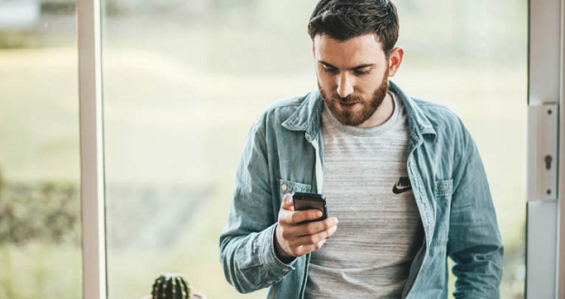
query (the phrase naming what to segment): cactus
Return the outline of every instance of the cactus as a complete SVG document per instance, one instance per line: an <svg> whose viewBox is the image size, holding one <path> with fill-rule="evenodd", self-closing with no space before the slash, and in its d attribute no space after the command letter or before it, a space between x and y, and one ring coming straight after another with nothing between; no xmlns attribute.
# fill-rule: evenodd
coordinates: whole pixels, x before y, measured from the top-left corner
<svg viewBox="0 0 565 299"><path fill-rule="evenodd" d="M177 274L165 273L156 279L153 285L152 292L152 299L186 299L191 298L192 292L190 283L183 275Z"/></svg>

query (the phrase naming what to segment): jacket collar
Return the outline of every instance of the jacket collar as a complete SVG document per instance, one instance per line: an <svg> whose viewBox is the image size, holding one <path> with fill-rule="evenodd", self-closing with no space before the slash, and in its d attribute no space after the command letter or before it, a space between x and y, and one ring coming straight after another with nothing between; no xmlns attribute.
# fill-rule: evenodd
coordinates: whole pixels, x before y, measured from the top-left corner
<svg viewBox="0 0 565 299"><path fill-rule="evenodd" d="M295 131L305 131L306 139L310 142L317 139L321 126L321 114L323 107L323 103L318 89L307 94L305 99L294 113L285 121L281 124L284 128ZM393 81L389 80L389 90L395 93L401 99L407 114L411 136L415 134L421 139L424 135L429 135L432 140L435 140L436 132L432 126L428 118L416 102L405 94Z"/></svg>

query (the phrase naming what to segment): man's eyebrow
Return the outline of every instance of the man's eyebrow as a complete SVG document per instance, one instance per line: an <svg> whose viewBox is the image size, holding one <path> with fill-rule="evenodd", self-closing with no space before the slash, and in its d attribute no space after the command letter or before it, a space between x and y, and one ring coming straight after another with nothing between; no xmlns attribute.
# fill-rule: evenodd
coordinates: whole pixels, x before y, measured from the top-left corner
<svg viewBox="0 0 565 299"><path fill-rule="evenodd" d="M374 64L364 64L357 66L354 67L349 69L350 70L357 70L365 68L374 66L376 64L372 63ZM318 62L330 68L338 69L338 68L322 60L318 60Z"/></svg>

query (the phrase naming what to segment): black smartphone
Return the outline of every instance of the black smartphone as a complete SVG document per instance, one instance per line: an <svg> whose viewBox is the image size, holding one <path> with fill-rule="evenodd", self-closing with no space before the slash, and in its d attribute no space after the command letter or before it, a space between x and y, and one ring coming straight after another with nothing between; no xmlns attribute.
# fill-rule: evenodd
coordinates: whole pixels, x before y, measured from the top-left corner
<svg viewBox="0 0 565 299"><path fill-rule="evenodd" d="M321 211L323 215L319 219L304 221L299 224L323 220L327 218L327 212L326 201L325 197L321 194L311 193L307 193L295 192L293 196L293 203L295 211L304 210L316 209Z"/></svg>

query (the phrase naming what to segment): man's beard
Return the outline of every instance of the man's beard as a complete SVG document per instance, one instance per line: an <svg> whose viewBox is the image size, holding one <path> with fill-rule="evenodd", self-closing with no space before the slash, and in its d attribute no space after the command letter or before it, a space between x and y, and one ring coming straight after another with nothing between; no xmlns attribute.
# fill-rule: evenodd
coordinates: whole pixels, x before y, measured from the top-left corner
<svg viewBox="0 0 565 299"><path fill-rule="evenodd" d="M321 87L318 80L318 85L320 92L320 94L326 105L332 114L341 124L351 126L359 126L370 118L381 105L388 91L388 70L387 70L380 85L373 94L371 99L367 100L357 96L347 96L346 98L342 98L336 93L329 98L326 93ZM344 111L339 107L340 102L346 104L358 103L363 107L357 108L353 111Z"/></svg>

